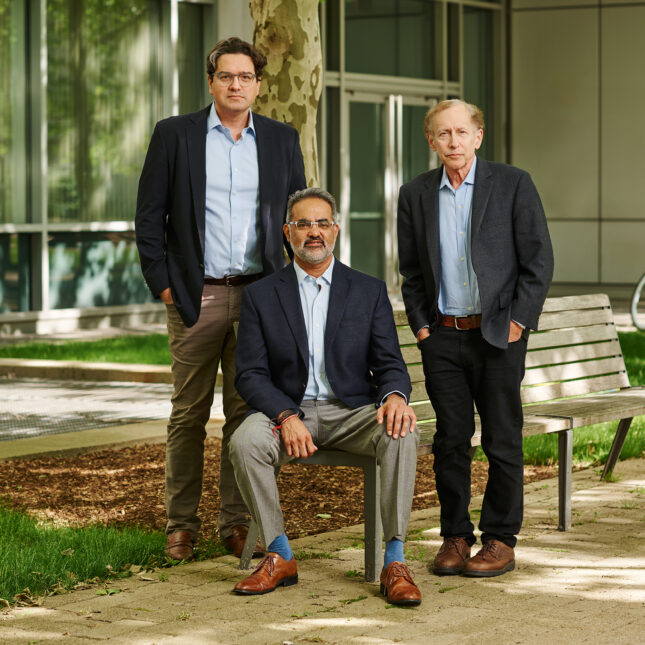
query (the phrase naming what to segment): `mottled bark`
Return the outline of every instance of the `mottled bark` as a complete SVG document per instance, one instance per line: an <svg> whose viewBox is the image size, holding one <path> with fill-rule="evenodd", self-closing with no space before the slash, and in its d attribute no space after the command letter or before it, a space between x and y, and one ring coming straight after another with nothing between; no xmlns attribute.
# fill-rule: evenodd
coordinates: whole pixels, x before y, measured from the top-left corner
<svg viewBox="0 0 645 645"><path fill-rule="evenodd" d="M267 56L268 62L263 75L262 87L253 109L259 113L292 125L299 131L308 185L319 185L316 125L317 110L322 86L322 56L318 15L318 0L250 0L250 12L255 24L254 45Z"/></svg>

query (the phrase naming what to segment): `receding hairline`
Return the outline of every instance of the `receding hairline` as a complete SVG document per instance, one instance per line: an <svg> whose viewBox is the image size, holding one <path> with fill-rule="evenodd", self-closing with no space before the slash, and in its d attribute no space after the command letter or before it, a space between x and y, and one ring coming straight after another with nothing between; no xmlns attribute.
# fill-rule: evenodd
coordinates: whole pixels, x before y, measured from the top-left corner
<svg viewBox="0 0 645 645"><path fill-rule="evenodd" d="M472 123L477 129L481 130L485 129L484 115L482 110L478 106L459 99L446 99L438 103L428 110L424 118L424 131L426 135L434 136L434 121L437 115L451 108L461 106L465 108L469 115Z"/></svg>

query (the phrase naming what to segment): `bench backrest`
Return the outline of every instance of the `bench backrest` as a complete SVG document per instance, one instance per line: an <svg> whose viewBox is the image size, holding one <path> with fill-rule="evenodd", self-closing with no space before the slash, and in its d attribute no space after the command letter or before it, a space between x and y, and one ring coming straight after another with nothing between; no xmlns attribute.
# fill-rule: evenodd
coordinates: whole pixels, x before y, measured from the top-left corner
<svg viewBox="0 0 645 645"><path fill-rule="evenodd" d="M539 331L532 332L529 339L525 376L522 383L522 399L524 404L529 404L629 387L629 382L613 318L613 314L608 296L603 294L547 298L539 322ZM414 336L408 326L404 311L396 310L395 317L399 341L412 383L411 402L420 420L434 419L435 415L427 396L420 352L416 345Z"/></svg>

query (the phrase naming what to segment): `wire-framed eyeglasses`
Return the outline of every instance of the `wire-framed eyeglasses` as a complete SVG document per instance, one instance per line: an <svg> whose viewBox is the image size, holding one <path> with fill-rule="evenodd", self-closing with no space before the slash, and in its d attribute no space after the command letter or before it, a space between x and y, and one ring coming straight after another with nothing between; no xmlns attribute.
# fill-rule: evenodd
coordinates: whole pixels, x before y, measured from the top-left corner
<svg viewBox="0 0 645 645"><path fill-rule="evenodd" d="M301 220L289 221L287 225L294 226L299 230L309 230L315 225L321 230L327 230L332 227L333 223L332 221L327 219L312 220L308 220L301 219Z"/></svg>
<svg viewBox="0 0 645 645"><path fill-rule="evenodd" d="M238 79L240 86L247 87L251 85L256 78L256 75L251 73L240 73L236 74L225 72L213 73L213 75L220 84L227 86L231 85L236 77Z"/></svg>

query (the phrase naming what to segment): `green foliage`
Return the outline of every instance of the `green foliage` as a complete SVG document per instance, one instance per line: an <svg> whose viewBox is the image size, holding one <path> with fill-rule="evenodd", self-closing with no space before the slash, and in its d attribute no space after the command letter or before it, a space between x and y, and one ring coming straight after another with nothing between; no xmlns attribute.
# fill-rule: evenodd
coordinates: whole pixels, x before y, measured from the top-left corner
<svg viewBox="0 0 645 645"><path fill-rule="evenodd" d="M631 386L641 386L645 385L645 334L638 332L627 332L618 334Z"/></svg>
<svg viewBox="0 0 645 645"><path fill-rule="evenodd" d="M56 527L50 522L41 522L24 513L10 509L0 503L0 568L0 599L12 602L15 595L23 593L30 597L55 590L62 591L70 589L81 582L89 580L112 580L131 575L130 565L147 566L161 559L166 538L161 532L153 532L138 528L118 529L101 526L94 526L82 528ZM114 594L115 590L107 587L101 593Z"/></svg>
<svg viewBox="0 0 645 645"><path fill-rule="evenodd" d="M0 358L15 358L61 360L100 362L134 363L164 365L169 365L171 361L168 346L168 338L166 334L150 334L138 336L123 336L93 341L71 341L60 343L32 342L0 347Z"/></svg>

